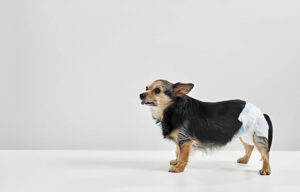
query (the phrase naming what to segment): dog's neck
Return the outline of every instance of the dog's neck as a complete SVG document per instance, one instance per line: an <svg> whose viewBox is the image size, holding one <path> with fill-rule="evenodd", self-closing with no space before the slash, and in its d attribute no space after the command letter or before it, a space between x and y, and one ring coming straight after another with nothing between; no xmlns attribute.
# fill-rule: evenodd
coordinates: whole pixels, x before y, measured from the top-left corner
<svg viewBox="0 0 300 192"><path fill-rule="evenodd" d="M151 107L150 110L151 110L153 119L158 120L156 121L161 122L163 118L163 115L164 109L160 107Z"/></svg>

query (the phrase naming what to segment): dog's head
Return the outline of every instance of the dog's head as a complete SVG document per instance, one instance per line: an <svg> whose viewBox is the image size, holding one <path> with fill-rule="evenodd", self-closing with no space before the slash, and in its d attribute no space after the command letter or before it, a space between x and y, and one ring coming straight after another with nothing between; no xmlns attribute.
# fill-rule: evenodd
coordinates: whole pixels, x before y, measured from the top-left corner
<svg viewBox="0 0 300 192"><path fill-rule="evenodd" d="M194 85L191 83L177 83L173 84L165 80L156 80L148 86L146 86L146 91L140 94L141 104L150 106L154 108L159 108L162 110L169 106L175 98L182 97L183 97L188 93L190 92Z"/></svg>

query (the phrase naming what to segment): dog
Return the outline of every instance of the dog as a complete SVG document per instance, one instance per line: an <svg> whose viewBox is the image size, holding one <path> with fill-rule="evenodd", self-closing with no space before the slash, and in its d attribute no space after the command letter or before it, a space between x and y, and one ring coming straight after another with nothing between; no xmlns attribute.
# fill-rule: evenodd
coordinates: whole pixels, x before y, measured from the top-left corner
<svg viewBox="0 0 300 192"><path fill-rule="evenodd" d="M146 87L146 91L140 94L141 104L149 106L151 110L153 119L161 125L163 137L171 140L175 142L177 147L175 160L170 161L170 167L169 172L179 173L184 171L189 159L189 155L192 148L197 149L204 149L204 150L217 148L225 145L234 138L239 138L243 145L245 150L245 155L237 160L237 163L247 164L255 145L260 153L263 161L263 168L259 171L260 175L271 175L271 170L269 160L269 154L272 142L273 132L273 128L271 120L267 114L263 114L259 108L252 104L242 100L232 100L217 102L205 102L192 98L187 95L194 86L192 83L177 83L173 84L165 80L157 80Z"/></svg>

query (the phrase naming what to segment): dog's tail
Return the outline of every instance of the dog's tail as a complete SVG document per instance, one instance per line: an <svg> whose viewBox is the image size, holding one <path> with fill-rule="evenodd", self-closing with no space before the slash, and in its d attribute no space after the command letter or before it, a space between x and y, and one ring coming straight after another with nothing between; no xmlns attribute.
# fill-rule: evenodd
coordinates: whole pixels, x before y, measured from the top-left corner
<svg viewBox="0 0 300 192"><path fill-rule="evenodd" d="M264 114L264 116L267 122L269 127L268 132L268 151L270 151L272 143L273 137L273 127L270 117L266 114Z"/></svg>

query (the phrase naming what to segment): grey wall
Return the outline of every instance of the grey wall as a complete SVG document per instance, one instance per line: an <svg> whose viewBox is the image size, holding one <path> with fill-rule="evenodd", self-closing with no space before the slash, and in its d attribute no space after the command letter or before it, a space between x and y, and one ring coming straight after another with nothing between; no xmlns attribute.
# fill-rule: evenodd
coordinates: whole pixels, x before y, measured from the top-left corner
<svg viewBox="0 0 300 192"><path fill-rule="evenodd" d="M269 113L274 122L274 150L300 150L300 125L299 121L300 95L299 88L300 54L300 0L257 0L251 1L229 0L190 1L170 0L98 0L71 1L63 0L1 0L0 6L0 149L169 149L173 149L173 144L162 139L160 128L154 125L148 108L140 105L138 94L153 80L161 78L172 81L191 82L196 85L190 95L205 101L216 101L237 98L245 99L259 106L264 112ZM243 149L238 141L234 141L227 149Z"/></svg>

